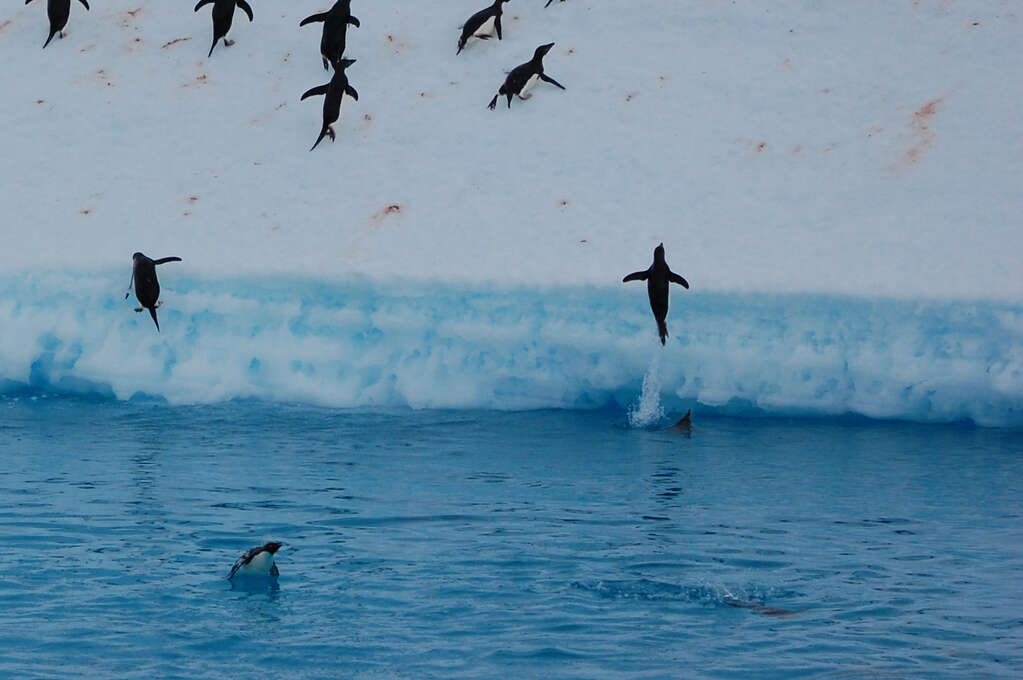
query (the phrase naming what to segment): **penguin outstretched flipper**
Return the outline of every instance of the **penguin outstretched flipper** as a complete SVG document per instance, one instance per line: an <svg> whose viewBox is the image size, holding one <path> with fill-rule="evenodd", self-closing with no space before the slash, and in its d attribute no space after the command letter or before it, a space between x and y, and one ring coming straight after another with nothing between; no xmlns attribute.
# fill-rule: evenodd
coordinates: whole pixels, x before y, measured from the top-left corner
<svg viewBox="0 0 1023 680"><path fill-rule="evenodd" d="M683 286L683 288L688 289L689 285L687 281L681 276L673 272L669 271L668 274L668 280L673 283Z"/></svg>
<svg viewBox="0 0 1023 680"><path fill-rule="evenodd" d="M173 256L167 257L159 259L153 261L154 265L158 265L170 262L179 262L183 260L180 257Z"/></svg>
<svg viewBox="0 0 1023 680"><path fill-rule="evenodd" d="M623 278L623 282L637 281L644 281L648 279L649 275L649 270L645 270L643 271L635 272L628 275Z"/></svg>
<svg viewBox="0 0 1023 680"><path fill-rule="evenodd" d="M347 84L345 88L345 93L349 95L353 99L358 102L359 97L357 92L354 87L349 84Z"/></svg>
<svg viewBox="0 0 1023 680"><path fill-rule="evenodd" d="M563 90L567 89L554 79L550 77L545 74L541 73L539 77L540 79L557 87Z"/></svg>
<svg viewBox="0 0 1023 680"><path fill-rule="evenodd" d="M244 0L236 0L237 6L245 12L251 23L253 20L253 12L251 6Z"/></svg>
<svg viewBox="0 0 1023 680"><path fill-rule="evenodd" d="M309 24L319 22L323 22L327 19L328 13L324 11L324 13L315 14L305 18L300 23L300 27L305 26Z"/></svg>
<svg viewBox="0 0 1023 680"><path fill-rule="evenodd" d="M319 86L313 87L308 90L301 96L300 100L304 100L309 97L314 96L326 95L330 83Z"/></svg>

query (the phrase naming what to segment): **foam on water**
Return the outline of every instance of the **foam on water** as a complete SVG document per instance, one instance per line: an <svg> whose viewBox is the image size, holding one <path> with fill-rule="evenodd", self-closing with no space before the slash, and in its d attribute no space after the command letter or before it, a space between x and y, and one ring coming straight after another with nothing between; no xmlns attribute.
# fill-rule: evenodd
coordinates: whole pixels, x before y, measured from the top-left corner
<svg viewBox="0 0 1023 680"><path fill-rule="evenodd" d="M663 349L645 301L623 288L529 288L463 287L407 281L384 285L276 278L215 280L168 276L164 282L161 333L123 297L123 270L89 274L45 273L0 279L0 390L89 394L120 399L157 398L173 403L207 403L240 398L311 403L337 407L402 406L421 408L521 409L626 407L639 401L636 418L652 423L661 408L672 413L697 405L705 412L816 415L855 414L933 422L969 420L989 426L1023 425L1023 307L1007 303L956 303L800 295L689 294L675 303L667 320L672 335Z"/></svg>
<svg viewBox="0 0 1023 680"><path fill-rule="evenodd" d="M661 384L660 377L660 354L655 353L651 360L650 365L643 379L642 389L638 403L629 412L629 422L634 427L647 427L663 419L665 414L660 401Z"/></svg>

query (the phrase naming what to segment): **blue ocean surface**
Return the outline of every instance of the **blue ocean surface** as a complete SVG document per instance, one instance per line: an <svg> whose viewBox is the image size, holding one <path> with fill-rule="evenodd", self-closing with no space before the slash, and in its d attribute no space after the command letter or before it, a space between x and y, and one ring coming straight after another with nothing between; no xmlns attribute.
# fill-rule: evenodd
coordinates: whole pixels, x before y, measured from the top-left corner
<svg viewBox="0 0 1023 680"><path fill-rule="evenodd" d="M243 401L190 406L28 393L0 398L0 678L444 678L1021 677L1023 666L1023 436L1019 430L838 419L695 417L692 431L669 429L675 414L638 429L621 409L524 411L352 410ZM281 540L279 581L234 588L225 575L243 550L270 540Z"/></svg>

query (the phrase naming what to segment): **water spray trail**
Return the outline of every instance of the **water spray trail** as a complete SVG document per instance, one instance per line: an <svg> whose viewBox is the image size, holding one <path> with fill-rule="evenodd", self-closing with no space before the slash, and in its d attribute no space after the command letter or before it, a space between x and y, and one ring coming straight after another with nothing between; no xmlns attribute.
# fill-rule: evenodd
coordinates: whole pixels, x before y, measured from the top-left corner
<svg viewBox="0 0 1023 680"><path fill-rule="evenodd" d="M660 362L660 353L656 352L644 377L639 403L628 414L630 425L634 427L646 427L664 418L664 412L660 402L661 383Z"/></svg>

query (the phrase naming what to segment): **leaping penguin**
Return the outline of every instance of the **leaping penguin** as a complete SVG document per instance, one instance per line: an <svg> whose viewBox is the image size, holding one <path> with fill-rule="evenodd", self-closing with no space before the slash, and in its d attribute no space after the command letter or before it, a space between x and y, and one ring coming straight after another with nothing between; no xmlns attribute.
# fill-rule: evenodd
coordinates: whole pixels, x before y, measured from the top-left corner
<svg viewBox="0 0 1023 680"><path fill-rule="evenodd" d="M349 24L357 27L361 25L358 19L351 15L351 0L338 0L329 11L309 16L300 22L300 27L311 23L324 22L320 47L324 69L328 71L328 64L335 64L342 59L346 46L346 40L347 28Z"/></svg>
<svg viewBox="0 0 1023 680"><path fill-rule="evenodd" d="M182 260L178 257L169 257L153 260L149 258L140 252L135 252L133 256L133 270L129 290L125 296L125 300L130 296L132 287L134 287L136 296L140 304L134 311L140 312L148 308L159 333L160 330L156 309L163 304L159 300L160 288L156 273L155 266L169 262L177 262Z"/></svg>
<svg viewBox="0 0 1023 680"><path fill-rule="evenodd" d="M689 284L684 278L670 270L665 259L663 243L654 249L654 262L647 270L631 273L623 278L623 282L638 280L646 280L651 309L657 323L662 346L666 344L666 339L668 332L665 321L668 310L669 292L669 282L679 284L688 290Z"/></svg>
<svg viewBox="0 0 1023 680"><path fill-rule="evenodd" d="M235 576L271 578L279 577L279 571L274 561L274 556L283 544L279 542L269 542L261 546L254 547L245 552L234 564L227 578L232 580Z"/></svg>
<svg viewBox="0 0 1023 680"><path fill-rule="evenodd" d="M218 41L223 37L225 46L232 46L234 42L226 37L232 26L233 16L236 6L242 9L248 16L249 20L253 22L253 12L246 0L199 0L194 9L196 12L205 5L210 3L214 5L212 12L213 32L213 41L208 55L209 59Z"/></svg>
<svg viewBox="0 0 1023 680"><path fill-rule="evenodd" d="M310 151L314 150L325 136L330 136L332 143L335 139L335 133L332 126L340 117L343 96L347 94L358 102L358 93L349 83L346 73L346 69L357 60L342 58L335 65L335 72L329 83L309 89L301 97L301 101L311 96L325 95L323 110L323 122L319 136Z"/></svg>
<svg viewBox="0 0 1023 680"><path fill-rule="evenodd" d="M71 0L47 0L47 10L50 26L50 33L43 47L45 49L51 41L54 36L59 33L62 40L65 35L63 31L68 21L70 14ZM86 10L91 10L87 0L79 0ZM33 0L25 0L25 5L29 4Z"/></svg>
<svg viewBox="0 0 1023 680"><path fill-rule="evenodd" d="M567 88L545 74L542 59L556 43L549 43L536 48L534 55L530 61L516 67L508 75L504 83L487 107L493 111L500 96L506 96L509 110L513 96L518 95L521 99L525 100L531 97L529 91L539 79L554 85L563 90Z"/></svg>
<svg viewBox="0 0 1023 680"><path fill-rule="evenodd" d="M473 39L488 40L496 34L498 40L502 40L502 30L501 19L503 11L502 5L510 0L495 0L492 5L475 13L466 21L462 28L462 33L458 42L458 48L456 55L461 52L469 41Z"/></svg>

